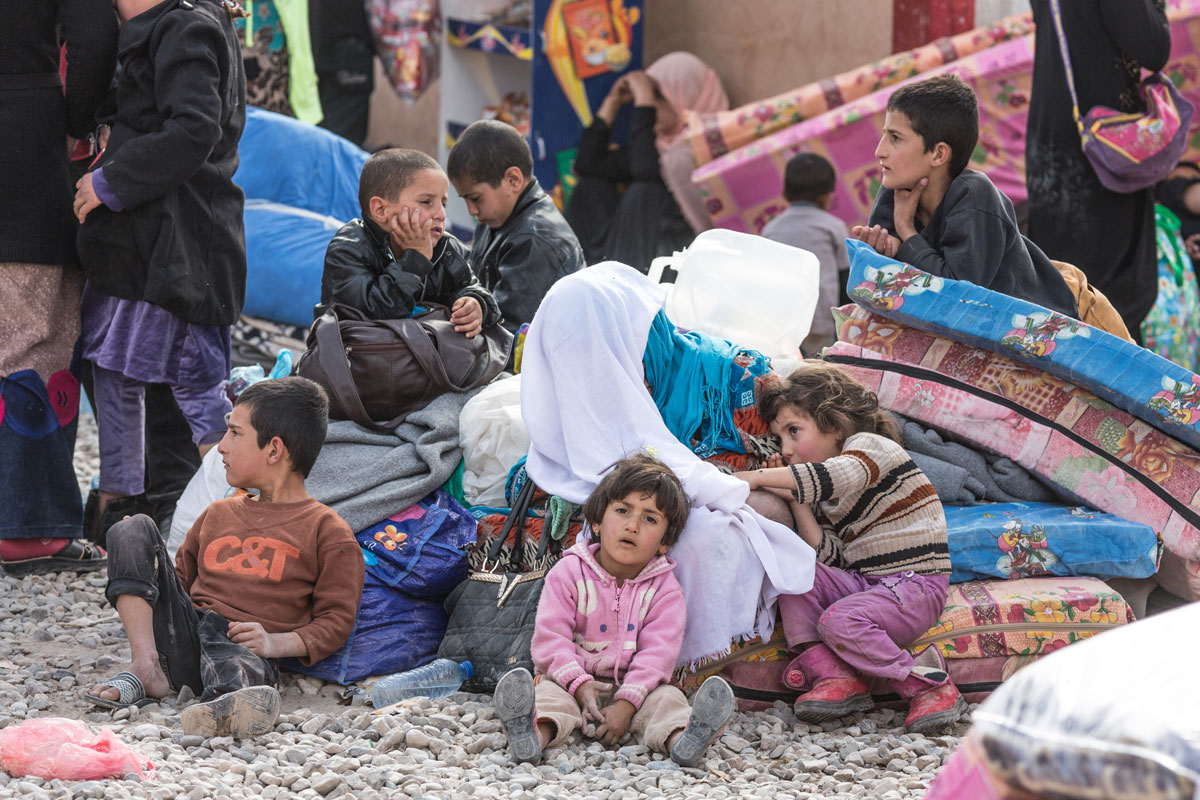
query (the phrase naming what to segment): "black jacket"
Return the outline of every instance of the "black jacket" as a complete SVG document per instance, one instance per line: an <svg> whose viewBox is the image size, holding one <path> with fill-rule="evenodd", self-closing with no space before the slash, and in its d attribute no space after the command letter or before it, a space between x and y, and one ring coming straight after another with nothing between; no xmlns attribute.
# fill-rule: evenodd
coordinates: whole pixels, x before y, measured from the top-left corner
<svg viewBox="0 0 1200 800"><path fill-rule="evenodd" d="M484 224L477 225L470 254L471 263L486 288L494 293L506 329L514 332L524 323L531 321L543 297L558 279L583 268L585 264L581 247L574 233L551 199L533 178L518 198L512 212L500 228L493 230Z"/></svg>
<svg viewBox="0 0 1200 800"><path fill-rule="evenodd" d="M98 166L123 209L117 212L104 205L92 211L80 229L78 240L81 263L96 290L109 295L157 304L190 323L213 325L232 324L239 317L244 300L246 268L242 191L231 180L238 165L237 145L245 123L245 84L240 47L228 12L213 0L168 0L126 22L120 30L118 59L121 70L117 86L117 111L108 146Z"/></svg>
<svg viewBox="0 0 1200 800"><path fill-rule="evenodd" d="M60 265L75 264L75 225L72 209L73 188L69 179L65 135L82 138L94 129L96 109L109 88L115 66L118 29L110 0L0 0L0 55L0 131L4 132L0 153L0 263L12 262ZM67 44L69 60L65 92L58 75L60 37Z"/></svg>
<svg viewBox="0 0 1200 800"><path fill-rule="evenodd" d="M984 174L967 169L953 179L945 195L926 225L915 222L919 233L903 243L896 254L897 259L940 277L962 280L1043 306L1072 318L1078 318L1078 308L1073 294L1057 269L1040 249L1019 232L1013 204ZM894 235L894 190L882 188L877 195L868 225L881 225Z"/></svg>
<svg viewBox="0 0 1200 800"><path fill-rule="evenodd" d="M467 248L453 235L445 233L434 247L432 262L417 250L402 250L399 260L394 257L386 232L374 222L355 219L340 228L327 248L322 278L321 300L314 310L314 318L319 317L330 303L339 303L356 308L372 319L400 319L408 317L421 302L435 302L449 307L460 297L474 297L483 308L483 329L487 330L500 320L500 312L494 297L479 284L467 260Z"/></svg>

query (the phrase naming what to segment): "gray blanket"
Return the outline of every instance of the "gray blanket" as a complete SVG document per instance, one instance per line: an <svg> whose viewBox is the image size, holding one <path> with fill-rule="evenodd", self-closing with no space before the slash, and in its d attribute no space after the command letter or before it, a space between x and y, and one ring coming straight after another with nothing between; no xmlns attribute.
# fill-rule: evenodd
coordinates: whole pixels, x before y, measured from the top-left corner
<svg viewBox="0 0 1200 800"><path fill-rule="evenodd" d="M377 523L419 501L444 484L457 467L462 455L459 443L459 417L463 406L476 392L441 395L424 408L412 413L391 434L380 434L348 421L331 422L323 448L306 482L307 490L315 499L332 507L357 532Z"/></svg>
<svg viewBox="0 0 1200 800"><path fill-rule="evenodd" d="M926 473L943 503L949 505L963 505L978 502L1019 502L1054 501L1057 495L1020 465L1005 457L979 451L958 443L944 440L940 433L896 415L902 427L902 443L917 465Z"/></svg>

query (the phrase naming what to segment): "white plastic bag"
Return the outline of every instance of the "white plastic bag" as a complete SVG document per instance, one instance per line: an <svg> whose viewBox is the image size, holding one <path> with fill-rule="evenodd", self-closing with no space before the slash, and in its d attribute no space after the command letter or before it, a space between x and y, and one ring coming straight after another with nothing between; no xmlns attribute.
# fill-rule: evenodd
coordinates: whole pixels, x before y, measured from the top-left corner
<svg viewBox="0 0 1200 800"><path fill-rule="evenodd" d="M503 507L507 505L504 492L504 486L508 471L530 448L530 438L521 414L520 393L521 379L517 376L499 379L488 385L465 405L460 415L460 445L463 451L464 464L463 487L464 495L472 505Z"/></svg>
<svg viewBox="0 0 1200 800"><path fill-rule="evenodd" d="M702 331L772 357L796 358L801 341L808 335L816 307L819 288L819 261L811 252L753 235L721 229L712 229L699 234L687 249L673 258L671 266L679 273L667 300L666 313L673 323L686 329Z"/></svg>
<svg viewBox="0 0 1200 800"><path fill-rule="evenodd" d="M1014 787L1041 796L1105 800L1179 800L1200 797L1200 689L1196 666L1200 658L1200 604L1192 604L1096 636L1038 660L1009 679L973 713L974 726L970 734L980 749L992 775ZM1111 614L1098 607L1078 608L1076 614Z"/></svg>
<svg viewBox="0 0 1200 800"><path fill-rule="evenodd" d="M226 481L226 472L218 449L214 446L204 457L201 465L188 484L176 505L167 542L168 551L172 559L192 525L198 517L212 502L233 495L236 490Z"/></svg>

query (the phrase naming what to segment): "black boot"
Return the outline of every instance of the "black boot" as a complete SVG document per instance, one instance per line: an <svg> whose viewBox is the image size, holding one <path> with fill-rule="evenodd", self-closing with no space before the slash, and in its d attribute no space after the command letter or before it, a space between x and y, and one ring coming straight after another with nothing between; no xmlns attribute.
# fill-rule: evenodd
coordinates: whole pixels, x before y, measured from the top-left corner
<svg viewBox="0 0 1200 800"><path fill-rule="evenodd" d="M141 514L154 515L153 507L143 494L115 498L109 501L103 514L98 517L99 499L99 491L94 489L89 492L84 511L83 528L89 538L102 548L106 548L106 538L108 530L127 516Z"/></svg>

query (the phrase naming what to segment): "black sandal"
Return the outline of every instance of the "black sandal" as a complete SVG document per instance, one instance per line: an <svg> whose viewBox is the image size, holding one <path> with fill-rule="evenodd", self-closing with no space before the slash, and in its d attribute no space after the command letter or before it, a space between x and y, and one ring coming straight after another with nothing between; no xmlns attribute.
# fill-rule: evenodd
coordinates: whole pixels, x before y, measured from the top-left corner
<svg viewBox="0 0 1200 800"><path fill-rule="evenodd" d="M65 571L88 572L98 570L106 565L106 556L103 550L90 541L82 539L72 539L55 554L11 561L0 559L0 566L7 575L15 577Z"/></svg>

